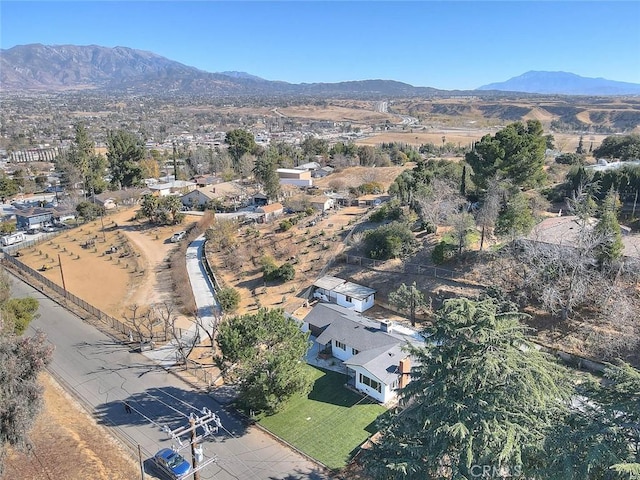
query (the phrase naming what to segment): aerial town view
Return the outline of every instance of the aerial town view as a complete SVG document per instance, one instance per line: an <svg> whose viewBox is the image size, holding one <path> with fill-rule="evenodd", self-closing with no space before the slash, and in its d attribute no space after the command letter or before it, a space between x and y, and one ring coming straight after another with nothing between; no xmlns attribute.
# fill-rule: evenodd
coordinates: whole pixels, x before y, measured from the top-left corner
<svg viewBox="0 0 640 480"><path fill-rule="evenodd" d="M519 2L261 1L9 1L0 2L0 480L462 480L485 479L558 480L640 480L640 3L623 1Z"/></svg>

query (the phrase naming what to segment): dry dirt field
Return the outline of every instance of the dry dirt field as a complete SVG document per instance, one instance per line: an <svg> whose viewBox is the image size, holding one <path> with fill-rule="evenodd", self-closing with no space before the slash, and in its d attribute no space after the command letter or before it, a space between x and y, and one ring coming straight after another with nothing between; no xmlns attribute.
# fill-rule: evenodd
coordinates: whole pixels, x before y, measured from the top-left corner
<svg viewBox="0 0 640 480"><path fill-rule="evenodd" d="M369 207L344 207L328 212L324 215L317 214L303 218L287 232L279 232L279 222L294 215L285 216L273 222L240 228L240 241L235 250L222 255L216 251L209 251L207 256L219 280L225 285L238 289L241 294L240 313L254 311L260 307L282 308L299 316L305 316L306 292L330 261L344 249L343 241L352 226L367 212ZM333 182L339 181L343 187L355 187L365 182L375 181L381 183L386 190L402 171L413 166L408 164L401 167L384 167L380 168L350 167L330 176L318 180L314 183L320 188L330 188ZM293 281L280 283L263 281L260 260L264 256L272 256L278 266L289 259L293 259L296 275Z"/></svg>
<svg viewBox="0 0 640 480"><path fill-rule="evenodd" d="M160 302L171 294L171 287L158 281L158 272L167 256L176 245L167 241L174 231L186 227L150 227L144 223L132 220L137 208L120 211L104 218L104 230L100 219L72 229L65 230L55 237L34 247L21 250L20 260L35 269L57 284L62 285L62 279L58 257L61 261L66 290L121 321L131 305L149 305ZM186 219L185 225L194 220ZM109 252L114 247L118 250Z"/></svg>

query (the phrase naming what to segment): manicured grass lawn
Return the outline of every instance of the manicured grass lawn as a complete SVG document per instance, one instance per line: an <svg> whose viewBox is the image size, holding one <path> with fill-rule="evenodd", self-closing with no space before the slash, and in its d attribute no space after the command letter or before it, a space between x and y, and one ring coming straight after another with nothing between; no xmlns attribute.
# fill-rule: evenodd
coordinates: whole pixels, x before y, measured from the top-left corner
<svg viewBox="0 0 640 480"><path fill-rule="evenodd" d="M314 387L307 397L298 396L290 399L284 410L272 416L259 418L259 423L276 435L332 469L338 469L343 467L360 444L369 436L375 432L373 422L379 415L385 411L384 407L345 388L346 376L335 372L322 370L309 366L313 373L315 380Z"/></svg>

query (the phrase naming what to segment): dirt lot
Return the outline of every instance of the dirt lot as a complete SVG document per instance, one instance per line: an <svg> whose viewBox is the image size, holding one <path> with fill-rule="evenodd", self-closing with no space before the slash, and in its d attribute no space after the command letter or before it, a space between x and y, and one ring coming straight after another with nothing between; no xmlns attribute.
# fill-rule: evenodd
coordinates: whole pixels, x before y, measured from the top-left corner
<svg viewBox="0 0 640 480"><path fill-rule="evenodd" d="M170 285L161 284L158 280L158 271L169 253L176 246L168 240L177 227L150 227L133 219L136 208L121 211L104 218L104 230L99 220L65 231L50 240L30 248L21 250L21 261L35 269L57 284L62 285L62 278L58 260L60 259L66 287L68 291L121 321L131 305L149 305L160 302L171 293ZM186 223L194 220L189 218Z"/></svg>

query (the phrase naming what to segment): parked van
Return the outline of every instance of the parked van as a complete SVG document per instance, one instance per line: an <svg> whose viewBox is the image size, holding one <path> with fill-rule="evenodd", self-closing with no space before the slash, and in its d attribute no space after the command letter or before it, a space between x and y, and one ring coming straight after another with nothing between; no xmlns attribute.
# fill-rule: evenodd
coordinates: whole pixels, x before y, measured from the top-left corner
<svg viewBox="0 0 640 480"><path fill-rule="evenodd" d="M15 244L21 242L25 240L25 236L24 232L15 232L15 233L1 237L0 242L3 246L7 246Z"/></svg>

